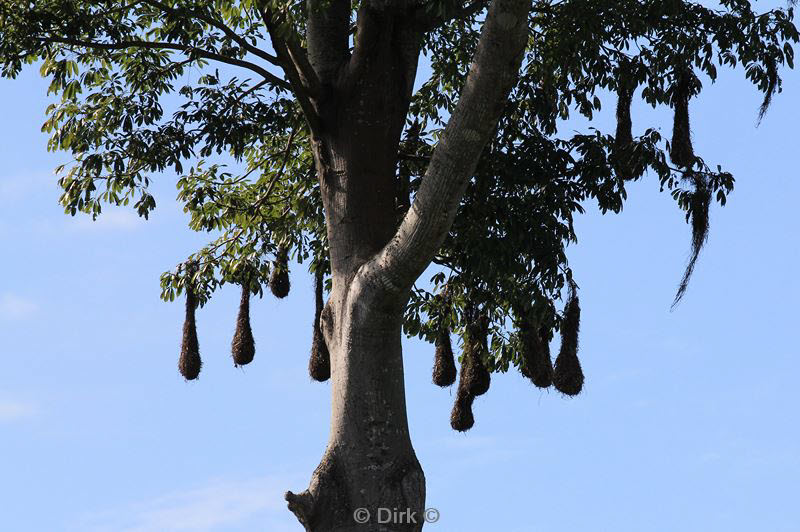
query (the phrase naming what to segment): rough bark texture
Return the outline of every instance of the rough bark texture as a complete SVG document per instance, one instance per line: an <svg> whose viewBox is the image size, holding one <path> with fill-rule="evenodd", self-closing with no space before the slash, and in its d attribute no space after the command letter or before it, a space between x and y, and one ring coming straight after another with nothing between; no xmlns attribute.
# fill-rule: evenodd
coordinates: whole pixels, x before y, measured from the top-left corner
<svg viewBox="0 0 800 532"><path fill-rule="evenodd" d="M330 354L332 393L331 431L328 446L305 492L285 494L290 508L308 531L420 531L425 503L425 478L410 441L406 414L401 339L402 314L412 284L432 258L444 238L481 151L491 135L518 71L527 35L528 0L495 0L488 14L478 49L460 101L447 127L415 201L397 229L395 198L397 152L412 92L422 36L421 28L406 3L376 2L362 4L358 14L355 49L348 57L342 35L347 4L335 0L324 14L311 10L308 27L308 58L324 89L314 106L321 110L315 120L312 142L325 207L333 288L321 319L321 329ZM379 508L414 512L417 522L378 523ZM368 510L372 517L364 524L357 523L353 514L359 507Z"/></svg>
<svg viewBox="0 0 800 532"><path fill-rule="evenodd" d="M344 289L334 292L322 318L322 329L331 354L332 398L332 412L330 440L322 461L314 473L308 490L300 494L286 494L290 507L309 531L350 530L419 530L420 526L408 525L378 527L377 519L360 526L354 520L354 511L363 507L376 517L380 508L409 509L421 517L424 509L425 495L424 475L411 445L406 416L401 345L399 305L386 305L382 297L382 291L357 278Z"/></svg>

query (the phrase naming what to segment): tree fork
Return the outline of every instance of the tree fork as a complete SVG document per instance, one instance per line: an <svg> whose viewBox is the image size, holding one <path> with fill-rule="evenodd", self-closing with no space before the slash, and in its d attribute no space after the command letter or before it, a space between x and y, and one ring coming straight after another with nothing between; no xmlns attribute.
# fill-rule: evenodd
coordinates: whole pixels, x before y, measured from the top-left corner
<svg viewBox="0 0 800 532"><path fill-rule="evenodd" d="M346 83L323 105L321 128L312 141L326 216L333 288L320 322L330 354L332 391L331 430L327 449L305 492L285 494L290 509L309 532L380 530L406 532L421 530L425 503L425 479L410 440L406 411L401 340L403 311L412 285L441 244L479 156L494 129L517 76L527 38L527 17L531 0L495 0L489 10L473 63L459 104L436 151L417 198L423 205L412 205L398 230L394 216L395 178L398 149L410 99L422 35L397 17L371 11L367 5L359 13L360 27L384 30L361 39L345 69ZM416 516L416 522L378 523L380 509L394 510ZM331 59L314 49L321 43L310 37L312 60L319 65ZM358 524L354 511L364 508L371 518Z"/></svg>
<svg viewBox="0 0 800 532"><path fill-rule="evenodd" d="M330 349L332 411L329 444L306 492L286 495L291 508L308 530L419 529L420 523L356 523L352 511L392 508L420 511L426 502L424 477L408 435L400 331L411 286L440 251L457 251L440 263L457 275L475 270L487 286L498 286L488 310L509 308L522 293L553 301L566 280L574 286L564 248L573 237L573 214L582 210L574 197L595 197L602 211L618 211L627 198L620 179L654 171L691 217L693 251L675 303L681 298L708 230L708 210L713 198L723 204L733 188L732 174L708 168L691 146L688 100L701 90L698 75L717 76L710 48L720 66L742 64L748 77L765 95L759 120L781 83L776 69L791 62L800 35L788 8L754 14L750 1L728 3L719 10L679 1L654 11L633 1L622 14L591 2L540 4L530 19L531 0L472 0L431 13L430 3L395 0L306 0L309 9L287 12L273 2L197 1L187 10L165 0L118 2L62 2L0 2L0 78L15 78L27 64L39 62L61 104L49 106L44 130L51 134L49 147L71 153L75 161L66 173L60 166L61 203L69 214L100 214L102 204L120 205L133 198L138 215L146 217L156 204L147 188L151 175L173 167L178 175L194 154L228 153L247 162L247 174L221 180L217 167L192 170L177 183L194 228L226 227L226 233L189 258L198 273L181 268L162 277L162 299L187 291L187 311L180 370L187 379L197 378L201 366L194 315L198 297L205 302L237 269L237 263L261 265L274 244L296 242L300 256L327 248L333 284L328 305L317 309L318 335ZM579 392L583 377L577 357L578 300L573 298L560 319L552 305L542 306L541 323L529 323L529 343L543 342L541 385L553 383L567 395ZM599 134L559 139L549 125L573 107L591 121L596 89L609 86L611 68L585 70L585 64L638 65L629 85L621 84L616 150ZM641 96L649 103L675 106L674 138L664 150L649 127L629 161L616 155L631 139L629 108L635 83L657 89ZM216 74L179 87L185 69L203 67L206 60L252 71L265 78L253 84L237 77L222 85ZM398 154L399 140L408 119L447 127L419 154ZM431 51L433 78L408 117L420 48ZM462 228L488 221L502 234L528 227L532 235L501 242ZM452 420L455 430L471 428L474 389L461 394ZM159 100L175 89L187 102L171 118L163 113ZM513 340L498 337L492 363L510 363ZM552 369L547 340L560 322L563 348ZM398 157L414 157L413 180L406 185L396 171ZM305 116L311 146L296 145L298 111ZM507 101L526 53L532 61L519 82L518 102ZM472 47L477 30L481 33L472 60L449 51L465 43ZM321 187L309 187L305 175L312 153ZM562 157L564 141L587 150L580 158ZM429 41L423 38L455 17L460 24ZM271 163L288 133L289 143L280 169ZM469 69L460 95L453 94L456 77ZM477 194L461 198L471 179L478 180ZM287 207L314 205L292 213L273 207L285 202ZM266 28L273 52L259 48ZM415 198L394 202L414 184ZM466 327L464 314L455 313L453 327ZM270 184L247 178L259 169ZM462 204L464 218L453 231L452 223ZM494 180L497 195L479 186ZM683 178L693 181L693 191L682 190ZM521 368L536 377L527 358ZM278 76L260 61L283 69ZM509 259L482 267L496 256ZM484 198L486 209L470 209ZM324 228L317 206L324 207Z"/></svg>

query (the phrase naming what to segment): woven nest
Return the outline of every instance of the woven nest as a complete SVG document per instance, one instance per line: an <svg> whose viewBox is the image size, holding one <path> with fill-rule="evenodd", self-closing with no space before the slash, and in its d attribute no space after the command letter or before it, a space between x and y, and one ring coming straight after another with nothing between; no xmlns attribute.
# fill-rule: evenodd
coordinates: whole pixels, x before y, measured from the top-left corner
<svg viewBox="0 0 800 532"><path fill-rule="evenodd" d="M616 117L617 121L613 153L612 157L615 170L618 176L625 180L632 180L635 176L633 158L633 144L631 110L632 99L636 88L636 83L633 77L631 67L627 62L619 66L617 84L617 100Z"/></svg>
<svg viewBox="0 0 800 532"><path fill-rule="evenodd" d="M436 339L435 346L435 358L432 376L433 383L441 387L447 387L453 384L456 380L457 374L450 336L450 331L446 328L439 333Z"/></svg>
<svg viewBox="0 0 800 532"><path fill-rule="evenodd" d="M290 284L288 262L288 248L281 246L278 251L269 280L270 289L274 296L281 299L287 297L290 291Z"/></svg>
<svg viewBox="0 0 800 532"><path fill-rule="evenodd" d="M523 363L521 367L521 373L532 381L534 385L540 388L546 388L551 386L553 382L553 368L549 348L547 341L543 339L535 323L529 321L526 323L522 324L519 331L522 339L522 355Z"/></svg>
<svg viewBox="0 0 800 532"><path fill-rule="evenodd" d="M181 350L179 361L179 371L184 378L188 380L193 380L198 378L202 367L202 362L199 351L199 345L196 327L195 313L197 302L195 295L190 288L187 288L186 307L186 315L183 327Z"/></svg>
<svg viewBox="0 0 800 532"><path fill-rule="evenodd" d="M455 430L461 432L466 432L474 426L474 418L472 410L474 396L463 390L459 389L451 414L451 427Z"/></svg>
<svg viewBox="0 0 800 532"><path fill-rule="evenodd" d="M315 312L313 324L312 341L311 352L309 360L309 374L312 379L319 382L327 381L330 377L331 372L330 363L330 356L321 327L321 319L324 303L324 296L323 292L324 276L322 269L318 267L315 276L314 291L315 289Z"/></svg>
<svg viewBox="0 0 800 532"><path fill-rule="evenodd" d="M577 395L581 392L584 381L584 377L578 357L578 342L580 323L580 306L576 290L573 284L570 290L570 296L565 307L564 316L561 326L561 347L554 365L553 382L556 389L565 394L571 396Z"/></svg>
<svg viewBox="0 0 800 532"><path fill-rule="evenodd" d="M689 112L689 106L690 92L688 75L685 74L680 76L676 83L674 99L674 115L672 139L670 145L670 158L673 163L681 167L690 168L694 165L695 156L691 139L691 132Z"/></svg>
<svg viewBox="0 0 800 532"><path fill-rule="evenodd" d="M460 386L463 386L473 396L479 396L484 394L489 390L491 379L490 374L483 362L482 357L482 346L477 339L468 335L468 337L465 342L462 360Z"/></svg>
<svg viewBox="0 0 800 532"><path fill-rule="evenodd" d="M243 284L241 298L235 331L232 342L232 356L235 366L239 366L249 364L254 359L255 349L255 344L250 322L249 304L250 298L249 286Z"/></svg>

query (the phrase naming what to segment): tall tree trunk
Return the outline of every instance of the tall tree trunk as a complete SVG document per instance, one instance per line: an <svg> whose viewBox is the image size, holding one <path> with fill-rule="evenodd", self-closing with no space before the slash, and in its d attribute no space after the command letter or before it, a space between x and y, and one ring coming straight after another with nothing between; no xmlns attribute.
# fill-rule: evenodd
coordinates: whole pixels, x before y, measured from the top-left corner
<svg viewBox="0 0 800 532"><path fill-rule="evenodd" d="M332 399L331 431L327 449L305 492L286 494L290 508L309 532L358 531L408 532L422 530L425 499L425 478L411 444L407 423L401 343L402 316L412 284L427 266L446 235L467 182L495 126L518 72L527 36L527 16L531 0L493 0L462 95L434 155L414 203L397 228L394 197L397 150L409 105L423 33L417 22L399 15L406 3L364 1L358 13L356 47L345 63L338 63L347 51L345 42L325 37L342 33L345 17L333 15L347 8L347 0L335 0L331 12L312 12L309 27L309 58L327 91L318 103L320 114L312 141L326 215L333 288L320 320L331 359Z"/></svg>
<svg viewBox="0 0 800 532"><path fill-rule="evenodd" d="M313 474L309 488L299 495L286 494L290 508L309 531L318 532L361 530L412 531L421 529L421 523L385 523L386 512L415 516L412 522L422 517L425 497L424 476L411 444L407 425L401 340L402 312L409 294L389 293L361 267L384 246L396 228L394 205L394 173L396 150L402 125L387 135L389 126L366 110L358 108L339 115L341 121L317 145L317 162L326 206L333 288L321 317L321 326L331 359L332 402L330 439L321 463Z"/></svg>
<svg viewBox="0 0 800 532"><path fill-rule="evenodd" d="M314 473L308 490L299 495L287 494L290 508L309 531L318 532L360 530L416 531L421 529L425 502L424 474L412 447L407 424L401 344L401 301L386 301L385 292L359 274L349 284L336 287L322 316L322 327L331 355L332 385L332 413L330 439L322 461Z"/></svg>
<svg viewBox="0 0 800 532"><path fill-rule="evenodd" d="M320 321L331 359L332 413L330 438L323 459L313 474L309 488L301 494L286 494L290 507L309 532L361 530L420 531L425 499L424 475L412 447L407 425L401 340L402 314L409 293L388 293L360 268L383 248L397 229L395 206L397 152L411 96L422 34L392 15L364 8L359 15L359 44L352 60L338 71L324 65L332 63L331 51L311 49L311 59L331 88L324 105L320 128L312 143L325 206L333 289ZM336 21L314 20L314 29L320 28Z"/></svg>

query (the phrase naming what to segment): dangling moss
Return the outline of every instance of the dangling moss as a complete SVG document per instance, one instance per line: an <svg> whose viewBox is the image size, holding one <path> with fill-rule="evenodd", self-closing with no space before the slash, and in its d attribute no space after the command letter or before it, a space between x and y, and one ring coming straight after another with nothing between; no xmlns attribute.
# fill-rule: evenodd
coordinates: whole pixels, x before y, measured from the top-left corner
<svg viewBox="0 0 800 532"><path fill-rule="evenodd" d="M632 166L632 145L633 141L632 132L631 105L636 86L636 82L633 76L633 71L630 62L626 60L620 63L617 74L617 104L616 115L617 121L614 146L614 159L615 169L618 175L626 181L635 178Z"/></svg>
<svg viewBox="0 0 800 532"><path fill-rule="evenodd" d="M187 285L186 290L186 314L183 329L181 351L179 361L179 370L182 376L187 380L192 380L197 379L201 371L202 363L199 351L199 344L197 335L195 315L197 304L197 300L192 288Z"/></svg>
<svg viewBox="0 0 800 532"><path fill-rule="evenodd" d="M312 379L319 382L324 382L330 378L330 355L321 328L321 317L324 305L323 292L324 274L322 268L318 265L315 275L315 313L313 325L313 331L311 353L309 361L309 373Z"/></svg>
<svg viewBox="0 0 800 532"><path fill-rule="evenodd" d="M758 117L758 123L760 124L771 104L772 99L774 95L778 90L780 85L780 79L778 75L777 67L774 58L768 57L766 60L766 65L767 85L764 99L760 107Z"/></svg>
<svg viewBox="0 0 800 532"><path fill-rule="evenodd" d="M681 72L677 77L673 95L674 111L673 132L670 147L670 157L673 163L684 168L692 168L695 158L692 144L689 111L689 100L691 96L690 85L690 73L686 72Z"/></svg>
<svg viewBox="0 0 800 532"><path fill-rule="evenodd" d="M472 408L474 396L464 390L460 386L453 407L451 414L451 427L455 430L461 432L465 432L472 428L474 424L474 418Z"/></svg>
<svg viewBox="0 0 800 532"><path fill-rule="evenodd" d="M269 281L271 291L275 297L283 299L289 294L290 288L290 284L288 262L288 247L281 245L278 250Z"/></svg>
<svg viewBox="0 0 800 532"><path fill-rule="evenodd" d="M547 341L543 339L535 321L527 313L522 316L519 331L522 342L522 355L523 363L521 367L522 374L531 380L536 387L543 388L551 387L553 380L553 367Z"/></svg>
<svg viewBox="0 0 800 532"><path fill-rule="evenodd" d="M435 341L435 361L433 371L433 383L441 387L447 387L451 385L455 382L457 374L451 342L449 328L444 327L440 332Z"/></svg>
<svg viewBox="0 0 800 532"><path fill-rule="evenodd" d="M577 289L574 284L570 286L570 294L564 312L564 318L561 324L561 347L554 366L553 382L557 390L567 395L574 396L581 392L584 381L584 377L577 354L580 322L580 309Z"/></svg>
<svg viewBox="0 0 800 532"><path fill-rule="evenodd" d="M701 251L707 241L710 224L709 219L709 213L711 201L711 187L702 176L695 174L693 178L695 188L691 195L689 205L689 215L692 227L692 245L691 254L672 305L673 309L680 302L686 291Z"/></svg>
<svg viewBox="0 0 800 532"><path fill-rule="evenodd" d="M242 283L242 291L241 298L235 331L231 346L232 350L232 357L236 367L248 364L254 359L255 347L250 321L249 305L250 299L250 292L248 282Z"/></svg>
<svg viewBox="0 0 800 532"><path fill-rule="evenodd" d="M471 395L476 397L485 394L490 387L490 373L484 364L483 357L488 350L487 345L487 329L488 321L485 317L481 317L477 321L467 326L467 333L465 338L460 382Z"/></svg>

